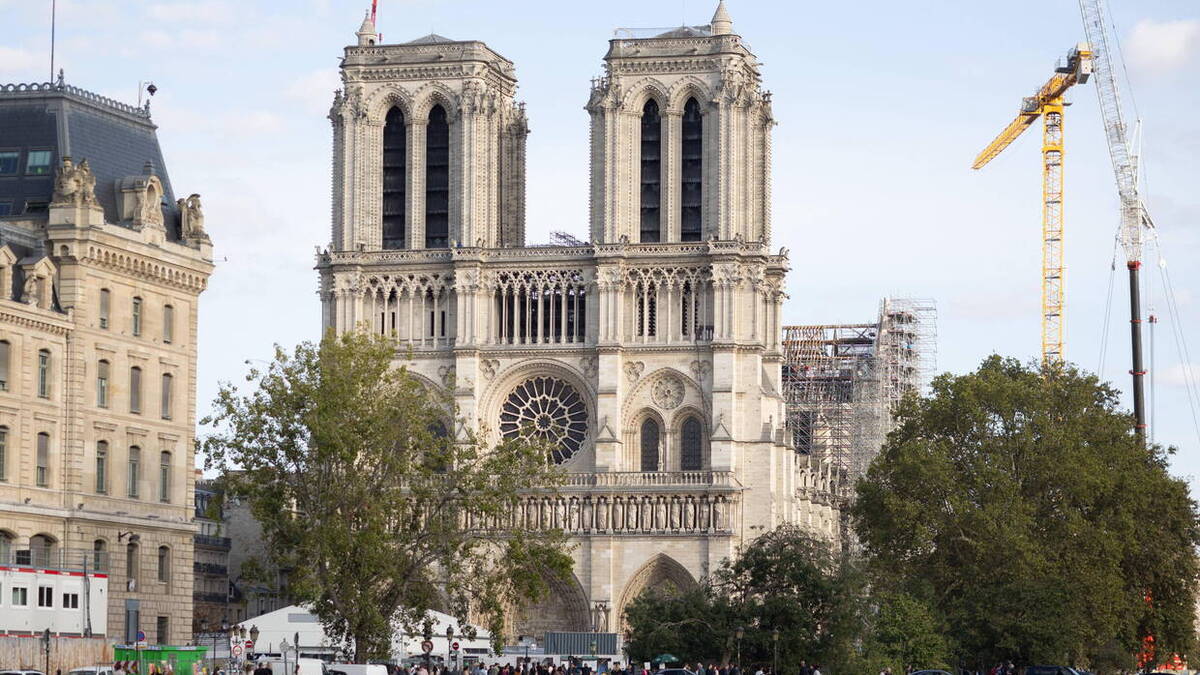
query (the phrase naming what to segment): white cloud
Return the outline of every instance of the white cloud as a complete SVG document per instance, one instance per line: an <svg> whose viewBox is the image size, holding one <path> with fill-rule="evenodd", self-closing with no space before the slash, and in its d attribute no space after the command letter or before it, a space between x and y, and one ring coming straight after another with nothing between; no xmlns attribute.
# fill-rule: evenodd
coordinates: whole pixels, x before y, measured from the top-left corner
<svg viewBox="0 0 1200 675"><path fill-rule="evenodd" d="M23 49L0 46L0 72L7 73L26 71L32 68L36 62L35 56L31 51Z"/></svg>
<svg viewBox="0 0 1200 675"><path fill-rule="evenodd" d="M333 91L341 86L340 75L338 69L333 67L313 71L293 81L285 93L288 98L299 102L304 105L305 109L313 113L322 113L328 110L333 98Z"/></svg>
<svg viewBox="0 0 1200 675"><path fill-rule="evenodd" d="M147 12L151 18L172 22L186 22L223 23L231 21L235 14L232 8L228 3L218 0L201 0L192 2L155 3L149 6Z"/></svg>
<svg viewBox="0 0 1200 675"><path fill-rule="evenodd" d="M1158 22L1151 19L1143 19L1136 24L1128 42L1127 51L1131 63L1134 67L1145 71L1161 73L1171 71L1184 66L1200 52L1200 20L1188 19Z"/></svg>
<svg viewBox="0 0 1200 675"><path fill-rule="evenodd" d="M1179 387L1186 387L1188 379L1192 380L1191 384L1196 385L1200 384L1196 379L1200 374L1200 364L1191 364L1186 366L1182 363L1177 363L1161 371L1160 377L1162 382L1168 386Z"/></svg>

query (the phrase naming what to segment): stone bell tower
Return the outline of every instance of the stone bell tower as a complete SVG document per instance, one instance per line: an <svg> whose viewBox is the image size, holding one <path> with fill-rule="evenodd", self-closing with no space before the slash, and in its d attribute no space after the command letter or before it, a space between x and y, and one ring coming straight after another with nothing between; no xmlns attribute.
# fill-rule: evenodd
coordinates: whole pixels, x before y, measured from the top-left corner
<svg viewBox="0 0 1200 675"><path fill-rule="evenodd" d="M368 16L356 33L357 45L346 47L342 63L343 90L338 91L329 116L334 130L333 187L333 250L454 248L460 246L508 247L523 244L525 139L528 129L523 107L513 102L516 80L513 64L480 41L456 41L434 34L399 44L380 45L375 27Z"/></svg>
<svg viewBox="0 0 1200 675"><path fill-rule="evenodd" d="M708 27L686 26L648 38L618 38L611 40L605 60L605 74L594 82L587 108L591 116L591 236L595 243L614 243L623 240L635 243L723 240L770 241L770 130L773 125L769 93L762 90L758 62L733 29L732 20L721 1Z"/></svg>

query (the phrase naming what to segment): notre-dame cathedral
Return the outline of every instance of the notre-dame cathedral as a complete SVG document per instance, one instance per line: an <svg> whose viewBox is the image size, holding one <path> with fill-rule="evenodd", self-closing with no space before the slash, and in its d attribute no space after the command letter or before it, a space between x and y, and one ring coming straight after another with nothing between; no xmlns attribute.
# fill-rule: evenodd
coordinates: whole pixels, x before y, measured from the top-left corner
<svg viewBox="0 0 1200 675"><path fill-rule="evenodd" d="M526 114L515 98L515 65L482 42L430 35L399 44L380 44L373 22L365 20L342 60L343 87L333 101L333 240L317 257L324 326L343 331L364 327L392 337L414 356L411 368L431 387L452 389L462 422L486 438L529 433L553 440L568 479L557 498L531 498L522 505L525 523L565 529L574 539L575 579L518 618L513 634L538 635L547 630L619 630L624 606L649 587L692 585L750 539L782 523L799 523L830 539L839 536L839 514L827 474L793 449L781 393L781 312L789 263L785 250L771 250L770 185L772 106L757 64L721 2L708 26L684 27L651 37L611 39L601 77L593 81L585 106L590 115L590 243L527 247L524 226Z"/></svg>

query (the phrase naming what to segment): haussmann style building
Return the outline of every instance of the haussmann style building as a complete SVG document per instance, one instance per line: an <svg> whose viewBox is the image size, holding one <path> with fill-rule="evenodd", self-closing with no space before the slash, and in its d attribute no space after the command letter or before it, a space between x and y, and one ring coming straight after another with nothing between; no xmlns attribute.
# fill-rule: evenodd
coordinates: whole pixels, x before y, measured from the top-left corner
<svg viewBox="0 0 1200 675"><path fill-rule="evenodd" d="M191 638L193 595L193 444L195 420L197 305L213 267L198 194L176 199L147 107L132 107L65 84L61 77L54 83L0 86L0 634L102 635L118 642L132 642L140 629L152 643L186 644Z"/></svg>
<svg viewBox="0 0 1200 675"><path fill-rule="evenodd" d="M524 234L526 112L515 100L515 65L483 42L430 35L400 44L380 44L373 23L365 20L341 62L343 82L330 113L333 129L333 223L331 245L317 256L323 324L342 332L362 327L392 337L415 356L411 368L431 387L451 387L463 422L487 438L531 432L556 442L555 460L570 473L559 498L528 498L520 515L529 526L562 527L574 538L575 578L514 620L512 635L541 635L547 630L618 631L624 606L649 587L690 587L748 540L782 523L800 523L831 539L839 533L839 514L827 470L796 453L786 428L781 379L781 310L789 265L786 252L771 247L771 98L762 86L759 66L721 4L709 25L681 28L648 38L613 38L587 97L591 146L590 242L561 246L527 246Z"/></svg>

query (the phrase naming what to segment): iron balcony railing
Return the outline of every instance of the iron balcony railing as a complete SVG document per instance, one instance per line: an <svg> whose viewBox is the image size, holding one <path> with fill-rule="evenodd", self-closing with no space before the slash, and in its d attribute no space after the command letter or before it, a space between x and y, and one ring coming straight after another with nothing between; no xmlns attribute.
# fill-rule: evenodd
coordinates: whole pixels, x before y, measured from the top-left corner
<svg viewBox="0 0 1200 675"><path fill-rule="evenodd" d="M193 562L193 568L195 573L222 576L226 576L228 573L228 569L226 565L211 563Z"/></svg>
<svg viewBox="0 0 1200 675"><path fill-rule="evenodd" d="M217 548L228 551L231 547L231 538L207 535L200 535L198 534L194 536L194 544L200 546L204 546L212 548Z"/></svg>

